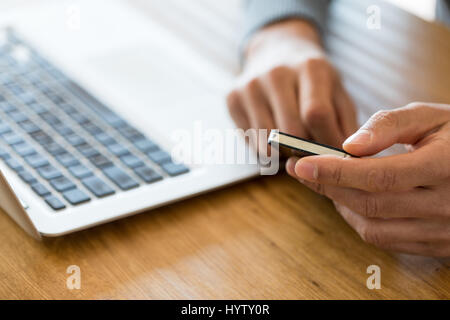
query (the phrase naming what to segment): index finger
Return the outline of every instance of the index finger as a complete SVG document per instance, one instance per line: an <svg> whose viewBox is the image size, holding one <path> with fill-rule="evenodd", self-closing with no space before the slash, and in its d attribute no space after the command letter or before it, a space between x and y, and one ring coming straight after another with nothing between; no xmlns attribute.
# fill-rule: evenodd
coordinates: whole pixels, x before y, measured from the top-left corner
<svg viewBox="0 0 450 320"><path fill-rule="evenodd" d="M447 177L448 173L443 170L442 164L438 150L443 149L438 144L426 146L411 153L379 158L364 159L348 158L342 158L331 156L326 156L308 157L301 159L296 163L295 172L298 178L317 183L357 189L373 192L398 191L405 191L415 187L425 186L429 186Z"/></svg>
<svg viewBox="0 0 450 320"><path fill-rule="evenodd" d="M343 140L343 135L339 127L333 104L333 99L334 81L331 69L326 63L319 59L312 59L305 64L302 71L299 76L300 101L300 114L305 126L314 139L320 142L339 147Z"/></svg>

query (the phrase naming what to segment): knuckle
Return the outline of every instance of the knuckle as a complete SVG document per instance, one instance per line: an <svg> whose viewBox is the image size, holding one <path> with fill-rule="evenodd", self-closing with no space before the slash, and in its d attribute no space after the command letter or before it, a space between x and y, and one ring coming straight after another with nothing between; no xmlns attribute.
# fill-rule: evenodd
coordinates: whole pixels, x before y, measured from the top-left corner
<svg viewBox="0 0 450 320"><path fill-rule="evenodd" d="M381 124L386 127L396 128L398 125L398 119L394 111L384 110L377 112L373 117L372 115L371 123L374 124Z"/></svg>
<svg viewBox="0 0 450 320"><path fill-rule="evenodd" d="M369 244L379 247L379 246L383 246L385 244L382 237L381 236L377 229L374 228L373 224L369 223L365 223L360 229L358 233L359 233L363 241Z"/></svg>
<svg viewBox="0 0 450 320"><path fill-rule="evenodd" d="M366 186L369 191L382 192L389 191L395 188L396 182L396 172L392 169L387 168L382 170L378 169L373 169L368 172L366 180Z"/></svg>
<svg viewBox="0 0 450 320"><path fill-rule="evenodd" d="M295 120L295 116L293 117L289 117L291 118L286 120L281 124L280 129L281 130L286 133L298 136L300 136L302 135L302 131L301 129L302 127L298 120Z"/></svg>
<svg viewBox="0 0 450 320"><path fill-rule="evenodd" d="M270 83L278 83L282 81L288 77L290 73L289 70L289 68L285 66L277 66L273 68L272 68L266 75Z"/></svg>
<svg viewBox="0 0 450 320"><path fill-rule="evenodd" d="M363 205L362 212L363 216L370 218L375 218L379 217L379 211L380 213L379 206L379 201L375 197L370 195L366 195L363 200Z"/></svg>
<svg viewBox="0 0 450 320"><path fill-rule="evenodd" d="M307 69L315 70L320 69L329 68L329 64L328 63L324 58L320 57L312 57L305 60L302 65Z"/></svg>
<svg viewBox="0 0 450 320"><path fill-rule="evenodd" d="M230 114L235 114L240 111L239 96L239 94L237 90L234 90L228 94L227 99L227 104L228 110Z"/></svg>
<svg viewBox="0 0 450 320"><path fill-rule="evenodd" d="M258 78L254 78L250 80L249 80L244 87L244 91L245 90L249 92L253 93L259 90L260 85L259 80Z"/></svg>
<svg viewBox="0 0 450 320"><path fill-rule="evenodd" d="M313 188L315 192L321 195L324 195L325 191L324 186L323 184L314 184Z"/></svg>
<svg viewBox="0 0 450 320"><path fill-rule="evenodd" d="M428 243L426 251L426 255L429 256L433 257L442 258L450 257L450 246L448 245L444 246L440 245Z"/></svg>
<svg viewBox="0 0 450 320"><path fill-rule="evenodd" d="M234 104L238 101L239 97L239 91L237 89L233 89L233 90L229 92L226 98L226 99L228 105Z"/></svg>
<svg viewBox="0 0 450 320"><path fill-rule="evenodd" d="M341 166L337 166L337 167L333 169L332 176L332 178L334 182L337 186L340 186L341 182L342 174L342 168Z"/></svg>
<svg viewBox="0 0 450 320"><path fill-rule="evenodd" d="M329 116L326 108L324 108L325 103L321 103L316 101L312 101L308 103L306 108L307 108L304 113L304 118L305 122L311 126L321 125L322 124L326 122L328 117Z"/></svg>

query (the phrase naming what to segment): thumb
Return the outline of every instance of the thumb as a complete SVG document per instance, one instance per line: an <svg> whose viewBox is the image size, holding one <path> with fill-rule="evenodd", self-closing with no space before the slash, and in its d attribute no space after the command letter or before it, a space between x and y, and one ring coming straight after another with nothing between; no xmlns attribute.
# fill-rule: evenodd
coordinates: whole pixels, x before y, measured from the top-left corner
<svg viewBox="0 0 450 320"><path fill-rule="evenodd" d="M358 131L344 142L344 149L348 152L357 156L367 156L376 154L397 143L410 144L414 144L430 131L450 120L450 110L447 105L414 103L405 107L388 111L381 111L372 116Z"/></svg>

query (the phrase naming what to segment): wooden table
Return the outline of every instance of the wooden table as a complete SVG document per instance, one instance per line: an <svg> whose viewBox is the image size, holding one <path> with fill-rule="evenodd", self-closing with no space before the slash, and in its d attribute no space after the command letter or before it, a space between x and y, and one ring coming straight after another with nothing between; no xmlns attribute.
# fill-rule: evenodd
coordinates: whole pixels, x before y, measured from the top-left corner
<svg viewBox="0 0 450 320"><path fill-rule="evenodd" d="M359 237L342 219L328 200L315 194L284 174L274 177L264 177L146 213L64 237L37 242L29 237L5 214L0 214L0 299L159 299L172 298L195 299L379 299L450 299L450 269L441 261L435 259L387 253L363 243ZM379 101L361 94L365 82L352 76L350 70L345 77L358 103L376 105ZM81 267L81 290L68 290L66 286L67 269L71 264ZM381 269L381 290L368 290L366 268L371 265L378 265ZM339 56L339 42L330 41L332 54L336 59L339 68L345 69L345 56ZM432 33L449 43L442 28L432 26ZM449 97L448 91L437 88L441 96ZM407 21L423 24L410 16ZM386 79L395 79L390 75L386 75ZM376 98L381 95L371 92Z"/></svg>

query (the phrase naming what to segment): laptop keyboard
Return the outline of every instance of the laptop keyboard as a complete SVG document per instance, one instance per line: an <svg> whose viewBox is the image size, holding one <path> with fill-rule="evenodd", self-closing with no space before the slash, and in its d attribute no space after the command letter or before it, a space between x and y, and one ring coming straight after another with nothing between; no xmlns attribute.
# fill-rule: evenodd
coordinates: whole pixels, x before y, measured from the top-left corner
<svg viewBox="0 0 450 320"><path fill-rule="evenodd" d="M173 161L169 153L163 150L154 142L70 79L23 41L11 30L7 29L0 38L0 159L10 168L40 197L54 210L61 210L71 206L81 205L99 198L107 197L189 172L189 168Z"/></svg>

